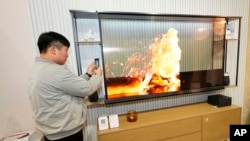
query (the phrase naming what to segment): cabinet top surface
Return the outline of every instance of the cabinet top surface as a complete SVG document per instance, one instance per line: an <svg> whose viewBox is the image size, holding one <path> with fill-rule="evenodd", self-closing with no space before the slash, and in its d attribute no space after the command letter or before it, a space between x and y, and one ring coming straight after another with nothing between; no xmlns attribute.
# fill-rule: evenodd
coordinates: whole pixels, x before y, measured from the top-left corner
<svg viewBox="0 0 250 141"><path fill-rule="evenodd" d="M119 122L120 126L117 128L99 131L98 130L98 135L105 134L112 132L116 132L138 128L147 126L160 124L162 123L180 120L190 118L196 117L204 115L216 113L236 109L241 109L241 107L236 105L232 105L223 107L218 107L211 105L207 103L199 103L197 104L193 104L168 108L143 112L138 112L137 115L138 118L136 122L128 122L127 119L126 114L124 115L119 115Z"/></svg>

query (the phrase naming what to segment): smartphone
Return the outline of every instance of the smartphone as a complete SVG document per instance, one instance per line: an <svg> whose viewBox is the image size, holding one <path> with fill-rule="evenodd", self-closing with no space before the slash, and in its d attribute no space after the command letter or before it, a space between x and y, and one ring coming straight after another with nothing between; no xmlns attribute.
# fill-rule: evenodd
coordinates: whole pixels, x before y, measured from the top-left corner
<svg viewBox="0 0 250 141"><path fill-rule="evenodd" d="M95 69L99 68L100 65L99 58L95 58L94 62L95 60L95 67L96 65Z"/></svg>

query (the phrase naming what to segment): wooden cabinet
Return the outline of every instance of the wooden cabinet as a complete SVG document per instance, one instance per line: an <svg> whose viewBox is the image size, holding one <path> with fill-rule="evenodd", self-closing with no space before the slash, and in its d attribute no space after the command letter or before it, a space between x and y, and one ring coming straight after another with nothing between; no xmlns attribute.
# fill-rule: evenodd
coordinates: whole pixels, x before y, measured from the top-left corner
<svg viewBox="0 0 250 141"><path fill-rule="evenodd" d="M120 127L106 130L98 131L98 137L99 141L110 141L115 139L117 141L136 141L140 140L145 141L184 141L182 140L191 141L214 141L225 140L229 138L229 130L230 124L240 124L241 114L241 107L234 105L217 108L209 104L205 103L195 104L182 106L151 111L138 113L138 120L135 122L127 122L126 115L119 116Z"/></svg>
<svg viewBox="0 0 250 141"><path fill-rule="evenodd" d="M232 109L234 110L230 110L222 112L218 112L211 114L209 114L202 116L202 141L224 141L228 139L229 139L230 133L229 128L231 123L232 124L239 124L240 122L240 118L241 110L239 109Z"/></svg>
<svg viewBox="0 0 250 141"><path fill-rule="evenodd" d="M160 140L163 141L201 141L201 133L199 132L195 133L190 134L177 137L165 140Z"/></svg>
<svg viewBox="0 0 250 141"><path fill-rule="evenodd" d="M100 141L110 141L111 138L116 139L116 141L122 141L126 140L133 141L137 141L139 140L144 141L163 140L170 139L177 136L186 135L193 133L200 132L201 126L201 118L199 117L193 117L195 118L190 118L183 120L176 121L163 123L161 124L157 124L149 126L142 127L140 128L136 128L128 130L122 132L118 132L114 134L107 134L103 136L99 136L101 137Z"/></svg>

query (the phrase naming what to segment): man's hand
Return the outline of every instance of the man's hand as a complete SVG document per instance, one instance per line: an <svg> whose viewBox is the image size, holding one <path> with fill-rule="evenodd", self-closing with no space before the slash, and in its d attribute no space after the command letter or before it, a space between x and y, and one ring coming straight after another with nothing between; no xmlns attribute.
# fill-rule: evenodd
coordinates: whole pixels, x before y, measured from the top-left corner
<svg viewBox="0 0 250 141"><path fill-rule="evenodd" d="M98 68L94 70L94 73L97 75L102 76L102 70L100 66Z"/></svg>
<svg viewBox="0 0 250 141"><path fill-rule="evenodd" d="M87 73L91 75L92 75L96 72L94 72L95 67L95 63L93 62L90 64L89 65L87 69Z"/></svg>
<svg viewBox="0 0 250 141"><path fill-rule="evenodd" d="M87 73L91 75L97 74L96 75L102 76L102 69L100 65L97 69L95 63L96 62L92 62L88 67L87 69Z"/></svg>

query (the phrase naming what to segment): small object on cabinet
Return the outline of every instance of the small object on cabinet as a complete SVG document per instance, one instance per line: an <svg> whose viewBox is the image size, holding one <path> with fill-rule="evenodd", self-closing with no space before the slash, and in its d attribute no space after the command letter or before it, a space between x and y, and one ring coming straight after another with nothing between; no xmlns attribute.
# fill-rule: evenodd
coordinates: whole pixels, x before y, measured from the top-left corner
<svg viewBox="0 0 250 141"><path fill-rule="evenodd" d="M98 118L98 119L99 130L104 130L109 128L108 124L108 120L107 116L102 116Z"/></svg>
<svg viewBox="0 0 250 141"><path fill-rule="evenodd" d="M220 107L228 106L231 105L232 98L224 95L218 94L214 95L212 95L208 96L208 103L215 106Z"/></svg>
<svg viewBox="0 0 250 141"><path fill-rule="evenodd" d="M110 128L114 128L119 127L119 120L118 115L110 115L109 118L109 122Z"/></svg>
<svg viewBox="0 0 250 141"><path fill-rule="evenodd" d="M127 121L129 122L133 122L137 121L137 112L135 110L131 110L127 112Z"/></svg>

